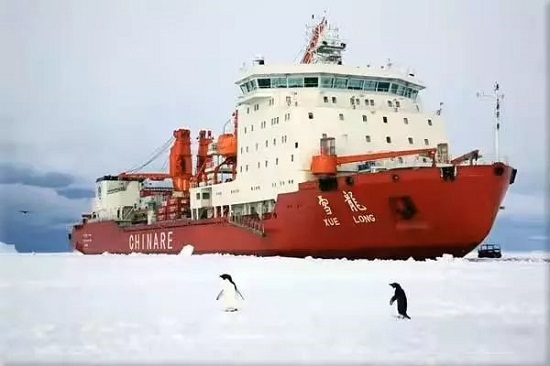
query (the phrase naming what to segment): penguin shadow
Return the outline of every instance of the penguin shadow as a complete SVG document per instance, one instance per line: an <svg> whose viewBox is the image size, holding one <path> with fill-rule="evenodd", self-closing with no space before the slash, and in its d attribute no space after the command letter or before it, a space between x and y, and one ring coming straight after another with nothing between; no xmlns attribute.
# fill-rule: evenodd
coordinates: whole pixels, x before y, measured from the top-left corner
<svg viewBox="0 0 550 366"><path fill-rule="evenodd" d="M389 284L394 290L394 294L391 298L389 303L391 307L395 301L397 303L397 311L399 315L394 317L401 319L411 319L407 312L408 305L406 293L399 283L394 282Z"/></svg>

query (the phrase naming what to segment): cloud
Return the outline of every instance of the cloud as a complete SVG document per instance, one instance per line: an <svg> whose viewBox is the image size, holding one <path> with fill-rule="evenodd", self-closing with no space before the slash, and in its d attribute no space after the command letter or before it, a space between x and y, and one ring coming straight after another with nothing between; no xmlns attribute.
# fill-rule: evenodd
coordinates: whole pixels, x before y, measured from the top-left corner
<svg viewBox="0 0 550 366"><path fill-rule="evenodd" d="M64 173L54 172L47 172L45 173L37 171L34 167L24 167L7 163L0 163L0 184L20 184L32 186L54 188L59 188L66 187L75 182L75 180L73 176Z"/></svg>
<svg viewBox="0 0 550 366"><path fill-rule="evenodd" d="M95 193L91 188L69 187L76 182L76 178L69 174L58 172L41 172L31 167L17 166L6 162L0 164L0 185L5 184L19 184L23 185L54 189L59 195L69 199L93 198Z"/></svg>
<svg viewBox="0 0 550 366"><path fill-rule="evenodd" d="M67 234L70 230L72 225L81 219L81 214L90 210L92 201L90 198L70 199L60 195L52 188L23 185L24 184L6 184L0 185L0 201L3 205L0 209L0 240L14 243L18 249L23 252L22 248L37 251L60 250L68 250ZM19 213L20 209L32 211L26 215Z"/></svg>
<svg viewBox="0 0 550 366"><path fill-rule="evenodd" d="M82 188L65 188L61 189L57 189L56 192L60 195L66 198L71 199L91 198L95 197L95 193L94 190L90 189Z"/></svg>
<svg viewBox="0 0 550 366"><path fill-rule="evenodd" d="M0 254L9 253L16 253L18 252L15 247L14 245L8 244L1 242L0 243Z"/></svg>

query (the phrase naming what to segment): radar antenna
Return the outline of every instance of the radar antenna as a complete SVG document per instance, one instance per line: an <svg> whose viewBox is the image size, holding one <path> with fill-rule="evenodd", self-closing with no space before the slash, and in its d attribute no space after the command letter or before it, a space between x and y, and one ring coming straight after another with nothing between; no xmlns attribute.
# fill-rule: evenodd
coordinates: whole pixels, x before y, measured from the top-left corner
<svg viewBox="0 0 550 366"><path fill-rule="evenodd" d="M304 54L301 61L302 64L310 64L317 63L342 65L342 53L346 48L346 44L341 39L339 35L339 28L329 24L325 14L318 23L315 23L315 16L312 14L312 24L307 25L308 43Z"/></svg>

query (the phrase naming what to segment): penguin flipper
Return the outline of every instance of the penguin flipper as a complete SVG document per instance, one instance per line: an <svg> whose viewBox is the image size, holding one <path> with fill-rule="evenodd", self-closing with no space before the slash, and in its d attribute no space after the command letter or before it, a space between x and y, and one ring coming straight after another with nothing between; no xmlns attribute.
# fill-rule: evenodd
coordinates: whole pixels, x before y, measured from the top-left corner
<svg viewBox="0 0 550 366"><path fill-rule="evenodd" d="M390 300L390 303L388 304L392 305L394 301L396 301L397 298L395 294Z"/></svg>
<svg viewBox="0 0 550 366"><path fill-rule="evenodd" d="M223 288L219 293L216 298L216 300L220 300L219 299L223 293L224 292Z"/></svg>
<svg viewBox="0 0 550 366"><path fill-rule="evenodd" d="M243 301L244 299L244 298L238 289L236 289L237 294L242 298Z"/></svg>

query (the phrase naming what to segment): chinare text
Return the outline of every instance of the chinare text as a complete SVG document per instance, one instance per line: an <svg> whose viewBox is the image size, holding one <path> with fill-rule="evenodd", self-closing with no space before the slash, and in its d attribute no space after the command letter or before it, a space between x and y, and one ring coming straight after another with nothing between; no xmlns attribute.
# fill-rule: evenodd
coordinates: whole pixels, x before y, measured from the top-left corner
<svg viewBox="0 0 550 366"><path fill-rule="evenodd" d="M130 234L128 241L130 250L142 250L169 249L167 250L173 249L172 242L173 244L173 231L169 231L167 232L162 232L134 234Z"/></svg>

